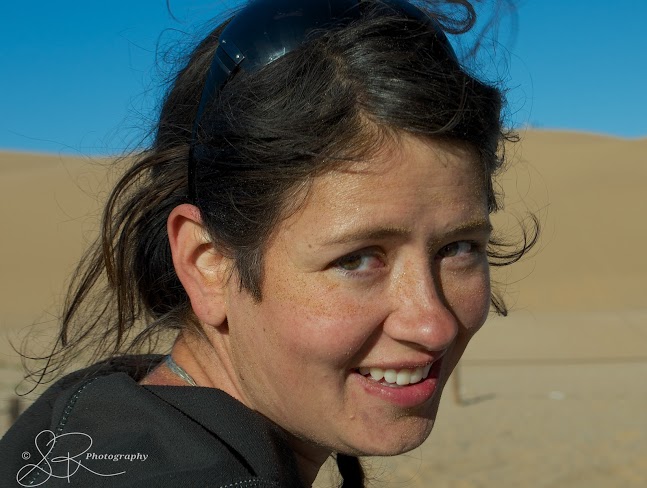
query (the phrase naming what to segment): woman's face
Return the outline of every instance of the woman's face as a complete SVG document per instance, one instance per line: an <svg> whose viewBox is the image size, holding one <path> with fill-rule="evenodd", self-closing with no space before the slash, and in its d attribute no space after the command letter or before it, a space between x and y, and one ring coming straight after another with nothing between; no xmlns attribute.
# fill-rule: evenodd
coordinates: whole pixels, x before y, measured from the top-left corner
<svg viewBox="0 0 647 488"><path fill-rule="evenodd" d="M403 136L400 143L387 148L372 160L315 178L302 207L279 225L264 253L263 299L258 303L232 279L227 288L228 351L235 390L231 393L306 443L351 454L393 455L420 446L432 429L443 387L473 334L484 322L489 308L490 286L486 249L490 234L486 195L473 153L457 147Z"/></svg>

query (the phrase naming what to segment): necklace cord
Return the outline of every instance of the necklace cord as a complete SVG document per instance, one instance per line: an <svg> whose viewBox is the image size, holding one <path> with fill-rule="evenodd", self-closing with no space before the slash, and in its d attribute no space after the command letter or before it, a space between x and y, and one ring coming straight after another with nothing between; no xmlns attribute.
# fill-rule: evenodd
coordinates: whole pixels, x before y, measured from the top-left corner
<svg viewBox="0 0 647 488"><path fill-rule="evenodd" d="M180 366L175 362L170 354L166 356L165 363L170 370L177 376L182 379L190 385L193 386L198 386L194 379Z"/></svg>

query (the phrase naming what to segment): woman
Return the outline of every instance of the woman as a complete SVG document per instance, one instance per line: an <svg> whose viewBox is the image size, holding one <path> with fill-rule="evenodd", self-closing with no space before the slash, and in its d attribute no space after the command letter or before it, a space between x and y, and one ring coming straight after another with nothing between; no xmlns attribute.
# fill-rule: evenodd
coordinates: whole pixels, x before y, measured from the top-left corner
<svg viewBox="0 0 647 488"><path fill-rule="evenodd" d="M201 41L173 82L163 104L152 147L141 154L111 194L104 216L101 238L82 263L66 306L60 337L43 374L91 348L93 357L110 359L61 379L34 404L2 439L2 458L12 460L1 474L23 486L213 486L310 486L324 460L335 452L345 486L364 486L358 455L399 455L420 445L432 430L443 386L471 338L484 322L491 304L504 313L503 303L491 294L488 257L500 266L518 259L532 242L506 253L492 237L489 215L499 208L492 181L502 162L501 93L469 75L462 67L442 30L460 30L451 18L428 12L404 1L255 0ZM161 333L178 330L170 356L124 354L153 348ZM474 21L470 4L459 1L467 15L463 31Z"/></svg>

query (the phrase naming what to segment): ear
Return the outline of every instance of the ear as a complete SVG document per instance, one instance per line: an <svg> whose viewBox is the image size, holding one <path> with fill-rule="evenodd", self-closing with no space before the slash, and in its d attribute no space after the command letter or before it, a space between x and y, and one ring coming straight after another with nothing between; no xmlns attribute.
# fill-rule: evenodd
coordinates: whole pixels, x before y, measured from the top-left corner
<svg viewBox="0 0 647 488"><path fill-rule="evenodd" d="M228 273L231 261L220 253L213 245L203 225L199 209L191 204L183 204L173 209L167 220L167 229L174 267L177 275L189 297L192 309L199 320L202 324L217 327L224 325L226 321L225 287L227 283Z"/></svg>

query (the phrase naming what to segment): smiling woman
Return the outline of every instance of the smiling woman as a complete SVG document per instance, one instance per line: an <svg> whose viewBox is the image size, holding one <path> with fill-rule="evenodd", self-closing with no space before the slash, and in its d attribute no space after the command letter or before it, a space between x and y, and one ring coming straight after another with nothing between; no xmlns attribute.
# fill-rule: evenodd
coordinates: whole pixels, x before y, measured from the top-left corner
<svg viewBox="0 0 647 488"><path fill-rule="evenodd" d="M193 376L199 384L217 385L294 434L322 446L315 461L318 467L332 450L355 454L395 455L418 446L431 431L442 387L474 332L483 324L488 310L490 293L486 248L489 238L487 198L480 178L475 175L473 154L406 135L368 162L355 163L315 178L299 208L279 224L265 248L263 299L258 301L234 281L212 276L220 266L225 275L231 264L204 246L192 205L178 206L171 214L170 235L178 272L200 322L216 329L228 322L228 336L216 335L203 346L178 344L175 351L185 364L198 364ZM372 368L376 377L360 373Z"/></svg>
<svg viewBox="0 0 647 488"><path fill-rule="evenodd" d="M199 44L165 96L153 146L140 154L110 196L104 215L102 236L81 264L67 302L58 341L42 373L65 364L83 350L104 361L59 380L2 438L3 460L28 451L43 430L52 433L40 462L9 464L0 472L25 486L67 484L72 476L84 486L310 486L327 457L336 455L344 486L364 486L358 455L397 455L419 446L432 430L444 385L472 337L484 323L491 305L501 313L504 305L490 291L489 260L499 265L518 260L534 240L512 249L501 247L491 235L490 214L499 208L492 181L502 162L501 93L471 76L462 67L444 33L469 30L475 13L467 1L445 2L463 8L462 22L401 0L366 1L254 0ZM101 459L145 451L147 462L108 471ZM156 338L167 329L177 331L169 356L151 355ZM91 436L92 458L74 435Z"/></svg>

